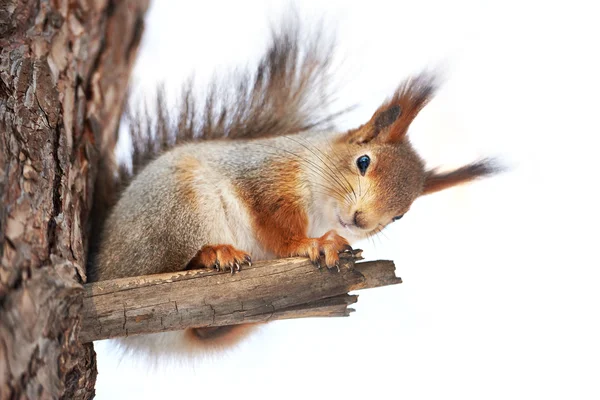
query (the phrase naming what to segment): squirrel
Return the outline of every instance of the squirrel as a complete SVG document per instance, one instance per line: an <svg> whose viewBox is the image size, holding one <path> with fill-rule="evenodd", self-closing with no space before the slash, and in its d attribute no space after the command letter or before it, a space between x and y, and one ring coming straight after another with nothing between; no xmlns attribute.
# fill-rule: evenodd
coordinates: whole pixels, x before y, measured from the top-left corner
<svg viewBox="0 0 600 400"><path fill-rule="evenodd" d="M163 92L159 92L156 118L130 117L130 125L133 142L133 171L115 168L114 154L104 154L97 188L96 229L104 221L100 236L90 249L93 256L88 273L91 281L186 270L196 268L213 268L236 272L253 261L293 256L305 256L318 266L323 255L325 267L336 268L340 252L347 251L352 243L377 233L406 213L417 198L495 173L498 169L491 159L480 160L448 172L425 169L425 163L413 148L407 136L409 125L432 98L438 85L434 74L424 72L405 80L362 126L346 131L333 130L330 124L337 115L325 112L332 96L326 94L330 53L318 35L312 40L302 40L297 29L288 27L272 33L271 43L253 74L245 73L229 79L231 91L214 84L200 110L190 88L184 89L183 102L175 118L167 112ZM253 324L200 328L125 338L124 345L154 351L166 351L223 348L235 344L253 331ZM155 133L147 134L153 124Z"/></svg>

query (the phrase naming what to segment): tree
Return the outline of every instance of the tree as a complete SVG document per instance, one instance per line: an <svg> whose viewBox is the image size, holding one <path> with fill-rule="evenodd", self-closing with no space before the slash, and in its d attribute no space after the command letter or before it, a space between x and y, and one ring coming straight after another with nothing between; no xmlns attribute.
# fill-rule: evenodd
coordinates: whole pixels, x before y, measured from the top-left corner
<svg viewBox="0 0 600 400"><path fill-rule="evenodd" d="M0 398L58 398L81 399L93 397L96 374L95 353L91 344L82 344L77 340L80 327L91 205L99 155L97 149L99 144L114 148L128 81L144 26L143 18L148 6L148 0L45 1L0 0L0 195L2 202L0 209Z"/></svg>

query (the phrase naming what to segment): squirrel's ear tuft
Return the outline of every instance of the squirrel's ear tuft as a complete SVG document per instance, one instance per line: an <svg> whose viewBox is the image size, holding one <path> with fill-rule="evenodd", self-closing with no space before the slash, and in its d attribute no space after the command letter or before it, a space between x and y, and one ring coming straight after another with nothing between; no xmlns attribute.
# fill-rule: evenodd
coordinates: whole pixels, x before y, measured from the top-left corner
<svg viewBox="0 0 600 400"><path fill-rule="evenodd" d="M437 173L435 170L427 171L422 195L430 194L484 177L493 175L504 171L506 169L493 159L487 159L469 164L449 172L441 173Z"/></svg>
<svg viewBox="0 0 600 400"><path fill-rule="evenodd" d="M381 106L367 123L355 129L348 132L346 136L349 142L358 144L367 143L375 139L381 142L385 142L392 143L401 141L405 136L409 126L418 114L432 98L438 86L436 75L426 72L424 72L416 76L410 78L403 82L396 91L391 99Z"/></svg>

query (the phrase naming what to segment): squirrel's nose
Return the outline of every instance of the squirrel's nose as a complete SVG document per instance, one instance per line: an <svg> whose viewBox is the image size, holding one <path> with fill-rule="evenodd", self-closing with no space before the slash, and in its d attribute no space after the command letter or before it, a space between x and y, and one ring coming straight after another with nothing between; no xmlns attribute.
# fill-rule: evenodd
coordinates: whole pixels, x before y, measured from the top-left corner
<svg viewBox="0 0 600 400"><path fill-rule="evenodd" d="M355 226L356 226L359 228L364 228L364 213L360 211L356 211L354 214L353 222Z"/></svg>

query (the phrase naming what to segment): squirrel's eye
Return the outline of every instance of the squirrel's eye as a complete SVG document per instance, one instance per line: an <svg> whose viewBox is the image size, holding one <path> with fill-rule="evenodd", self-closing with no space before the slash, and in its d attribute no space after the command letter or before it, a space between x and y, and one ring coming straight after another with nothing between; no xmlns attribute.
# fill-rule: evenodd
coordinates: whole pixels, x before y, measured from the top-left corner
<svg viewBox="0 0 600 400"><path fill-rule="evenodd" d="M363 155L358 158L356 162L357 166L359 169L360 173L364 176L368 167L370 163L370 157L366 155Z"/></svg>
<svg viewBox="0 0 600 400"><path fill-rule="evenodd" d="M392 218L392 221L396 221L400 219L404 216L404 214L402 215L396 216Z"/></svg>

